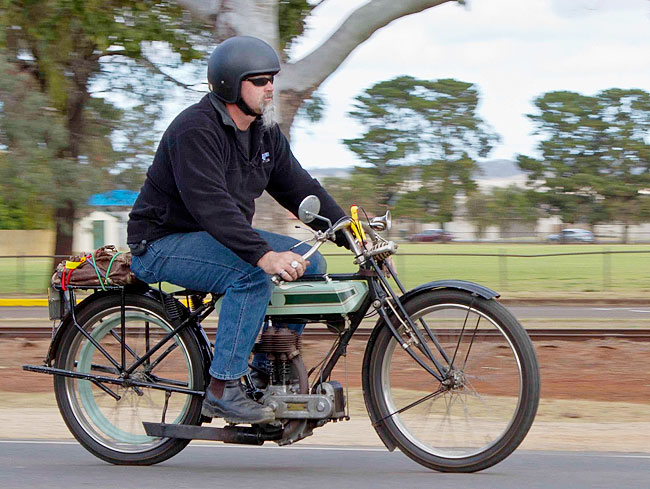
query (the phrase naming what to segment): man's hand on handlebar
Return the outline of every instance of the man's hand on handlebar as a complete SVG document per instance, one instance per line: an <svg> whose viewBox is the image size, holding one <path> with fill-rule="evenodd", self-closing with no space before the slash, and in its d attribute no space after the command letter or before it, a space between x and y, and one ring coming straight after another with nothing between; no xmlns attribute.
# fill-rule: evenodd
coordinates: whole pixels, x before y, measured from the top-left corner
<svg viewBox="0 0 650 489"><path fill-rule="evenodd" d="M293 281L302 276L310 262L306 260L300 255L290 251L277 253L279 252L270 251L261 257L257 263L257 265L270 275L278 275L283 281Z"/></svg>

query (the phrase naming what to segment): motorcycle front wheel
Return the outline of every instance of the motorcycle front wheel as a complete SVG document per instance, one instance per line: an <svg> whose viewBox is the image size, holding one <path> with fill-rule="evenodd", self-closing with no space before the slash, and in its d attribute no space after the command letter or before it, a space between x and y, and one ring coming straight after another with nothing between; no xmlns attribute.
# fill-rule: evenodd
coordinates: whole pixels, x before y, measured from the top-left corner
<svg viewBox="0 0 650 489"><path fill-rule="evenodd" d="M445 289L421 293L405 303L405 309L419 330L426 346L396 322L401 337L399 343L386 325L380 326L369 344L364 363L364 375L368 376L367 402L375 412L375 425L406 455L424 466L443 472L472 472L482 470L501 461L517 448L531 427L539 402L540 382L539 369L534 348L525 330L503 306L494 300L486 300L466 292ZM436 372L440 366L442 381L438 380L412 358L403 346L408 345L422 361ZM426 347L432 352L438 367L426 356Z"/></svg>
<svg viewBox="0 0 650 489"><path fill-rule="evenodd" d="M189 440L147 436L142 422L161 422L164 411L166 423L188 424L195 425L200 424L202 398L175 392L170 395L160 389L130 385L119 385L56 375L54 379L55 394L62 417L75 438L94 455L110 463L128 465L149 465L164 461L180 451L188 444ZM96 346L72 324L65 332L55 362L56 368L120 379L119 367L121 363L121 298L119 294L109 294L89 304L77 312L77 322L95 341L101 349ZM197 340L187 328L172 338L148 360L135 370L129 378L152 385L178 387L201 391L204 387L204 368ZM125 365L131 365L174 328L167 320L163 306L158 302L140 295L127 295L125 315ZM114 365L101 350L102 348L119 366Z"/></svg>

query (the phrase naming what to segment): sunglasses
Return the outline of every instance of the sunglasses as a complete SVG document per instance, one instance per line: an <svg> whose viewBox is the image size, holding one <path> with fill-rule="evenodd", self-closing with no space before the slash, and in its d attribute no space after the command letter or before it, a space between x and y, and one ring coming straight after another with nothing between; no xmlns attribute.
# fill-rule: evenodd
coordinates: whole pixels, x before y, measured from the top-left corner
<svg viewBox="0 0 650 489"><path fill-rule="evenodd" d="M260 77L248 78L245 80L251 82L254 86L258 87L262 87L266 86L269 81L272 85L274 81L274 76L262 76L264 77Z"/></svg>

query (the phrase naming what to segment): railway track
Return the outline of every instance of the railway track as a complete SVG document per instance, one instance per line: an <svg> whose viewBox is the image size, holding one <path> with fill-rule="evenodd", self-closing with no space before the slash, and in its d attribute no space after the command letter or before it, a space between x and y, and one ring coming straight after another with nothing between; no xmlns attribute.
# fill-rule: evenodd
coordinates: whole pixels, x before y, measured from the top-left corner
<svg viewBox="0 0 650 489"><path fill-rule="evenodd" d="M533 328L526 330L533 341L555 340L570 341L581 341L599 339L622 339L630 341L650 341L650 329L550 329ZM36 326L0 326L0 338L46 339L52 337L52 327ZM302 335L305 340L335 339L335 334L323 327L308 327ZM359 328L352 340L367 340L371 332L371 328ZM205 330L209 338L214 338L216 327L206 327ZM454 334L451 330L437 331L437 335Z"/></svg>

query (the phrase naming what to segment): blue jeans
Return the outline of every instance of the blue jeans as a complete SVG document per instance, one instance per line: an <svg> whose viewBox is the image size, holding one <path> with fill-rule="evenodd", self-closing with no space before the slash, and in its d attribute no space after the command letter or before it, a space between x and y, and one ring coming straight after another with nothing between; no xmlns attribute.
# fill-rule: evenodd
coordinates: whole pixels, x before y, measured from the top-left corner
<svg viewBox="0 0 650 489"><path fill-rule="evenodd" d="M262 269L246 262L206 232L172 234L147 244L145 254L133 257L131 269L139 279L147 283L168 282L190 289L223 295L212 363L209 371L211 376L223 380L238 379L249 372L248 360L256 338L261 328L273 288L270 278ZM293 238L261 230L256 230L275 252L286 251L298 242ZM317 252L311 258L305 274L322 274L326 272L326 260ZM302 254L310 247L305 244L292 251ZM304 324L288 325L301 334ZM261 363L259 357L255 363Z"/></svg>

